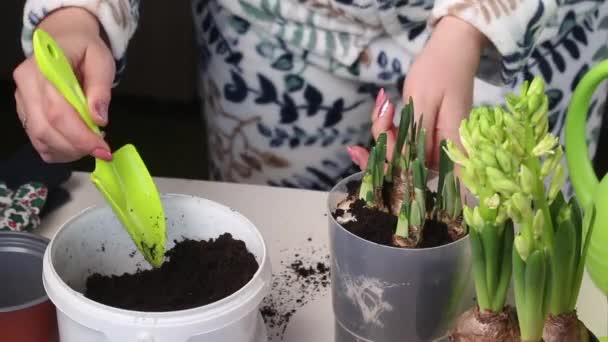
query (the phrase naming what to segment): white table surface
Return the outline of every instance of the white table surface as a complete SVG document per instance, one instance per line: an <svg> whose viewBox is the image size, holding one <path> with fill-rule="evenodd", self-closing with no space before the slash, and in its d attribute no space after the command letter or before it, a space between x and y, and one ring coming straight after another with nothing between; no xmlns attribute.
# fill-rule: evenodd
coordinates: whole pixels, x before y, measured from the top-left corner
<svg viewBox="0 0 608 342"><path fill-rule="evenodd" d="M290 274L289 264L294 260L295 254L307 264L314 266L318 262L326 262L328 257L328 238L326 209L327 193L323 192L238 184L164 178L156 178L157 185L161 193L175 193L195 195L209 199L231 207L246 216L260 229L266 240L272 261L273 273L278 284L269 297L282 304L277 307L279 313L296 310L287 325L269 329L270 341L307 342L331 342L334 338L333 319L329 286L308 287L304 289L307 295L303 303L297 303L302 291L297 282L289 283L280 274ZM61 225L70 218L89 206L104 204L103 199L90 181L87 174L76 172L63 187L71 192L71 200L66 204L46 217L38 231L41 235L51 238ZM608 305L606 297L597 289L585 274L579 298L578 315L597 336L608 336Z"/></svg>

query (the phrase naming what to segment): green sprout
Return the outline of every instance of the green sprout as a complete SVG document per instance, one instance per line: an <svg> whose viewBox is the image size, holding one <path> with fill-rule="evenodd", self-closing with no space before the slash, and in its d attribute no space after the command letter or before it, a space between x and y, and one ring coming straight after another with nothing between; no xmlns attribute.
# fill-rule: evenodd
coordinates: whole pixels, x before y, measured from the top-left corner
<svg viewBox="0 0 608 342"><path fill-rule="evenodd" d="M454 165L443 151L441 155L441 168L439 173L440 183L436 193L431 192L427 185L429 171L425 165L426 133L422 125L422 115L418 121L414 120L414 106L411 97L408 103L402 110L394 149L390 162L386 165L386 151L387 137L386 133L380 134L375 145L371 149L359 192L359 199L364 200L367 206L387 211L398 218L393 240L393 244L400 247L416 247L421 242L425 225L428 219L432 219L440 221L451 227L458 227L462 220L462 204L460 196L460 183L454 172Z"/></svg>
<svg viewBox="0 0 608 342"><path fill-rule="evenodd" d="M372 149L369 155L368 162L361 185L359 193L359 198L365 201L368 206L373 207L383 207L382 200L382 190L384 179L384 169L387 139L386 132L379 135L377 143Z"/></svg>

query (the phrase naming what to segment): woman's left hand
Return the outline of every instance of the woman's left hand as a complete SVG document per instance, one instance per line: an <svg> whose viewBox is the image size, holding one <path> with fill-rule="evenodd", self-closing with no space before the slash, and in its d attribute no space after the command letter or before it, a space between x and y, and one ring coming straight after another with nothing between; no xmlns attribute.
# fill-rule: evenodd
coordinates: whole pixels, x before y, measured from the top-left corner
<svg viewBox="0 0 608 342"><path fill-rule="evenodd" d="M427 133L426 158L428 168L437 169L439 160L439 146L442 139L449 139L460 144L458 131L461 120L468 115L472 105L474 80L479 65L481 53L487 41L484 35L469 24L457 18L448 16L440 20L429 40L409 70L403 89L403 100L406 104L411 96L413 100L416 120L423 114L423 126ZM389 148L394 144L394 127L393 120L394 110L392 106L386 115L378 115L383 101L376 101L376 107L372 114L372 132L375 140L381 132L388 132ZM367 151L359 147L349 147L348 150L354 162L363 169L367 163Z"/></svg>

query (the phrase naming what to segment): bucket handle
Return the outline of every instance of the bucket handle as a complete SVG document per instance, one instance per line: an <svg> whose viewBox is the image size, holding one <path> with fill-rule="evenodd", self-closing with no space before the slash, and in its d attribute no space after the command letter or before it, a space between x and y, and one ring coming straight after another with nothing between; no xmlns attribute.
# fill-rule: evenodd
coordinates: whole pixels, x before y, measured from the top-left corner
<svg viewBox="0 0 608 342"><path fill-rule="evenodd" d="M591 159L589 157L588 148L586 140L586 131L587 115L591 99L594 93L601 82L608 78L608 59L598 64L587 72L578 84L574 91L567 113L565 133L566 156L568 168L570 172L570 178L577 198L583 207L589 207L594 201L594 194L599 184L598 178L594 170Z"/></svg>

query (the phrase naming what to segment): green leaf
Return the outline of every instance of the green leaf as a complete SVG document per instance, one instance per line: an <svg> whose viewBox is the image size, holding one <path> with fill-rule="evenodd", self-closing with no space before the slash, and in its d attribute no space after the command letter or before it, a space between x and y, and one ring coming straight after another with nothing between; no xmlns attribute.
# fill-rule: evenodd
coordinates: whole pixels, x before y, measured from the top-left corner
<svg viewBox="0 0 608 342"><path fill-rule="evenodd" d="M542 337L545 318L543 301L546 281L546 258L543 250L534 250L526 262L525 277L525 281L526 301L524 305L527 317L523 318L519 318L522 339L526 341L541 341ZM521 319L525 319L525 324Z"/></svg>
<svg viewBox="0 0 608 342"><path fill-rule="evenodd" d="M525 272L525 263L517 250L517 248L513 248L512 258L513 276L513 285L515 297L517 312L519 317L520 323L523 318L525 320L526 316L524 310L524 305L526 302L526 295ZM522 238L520 234L519 236L515 237L514 242Z"/></svg>
<svg viewBox="0 0 608 342"><path fill-rule="evenodd" d="M411 207L410 218L409 220L411 225L421 227L423 220L424 215L421 212L421 207L419 203L415 200L412 203Z"/></svg>
<svg viewBox="0 0 608 342"><path fill-rule="evenodd" d="M403 148L404 143L407 138L408 132L408 128L413 115L413 103L411 97L408 104L402 109L401 114L397 139L392 158L392 168L389 169L389 178L393 179L392 178L392 173L397 171L399 167L398 159L400 158Z"/></svg>
<svg viewBox="0 0 608 342"><path fill-rule="evenodd" d="M487 310L491 310L491 302L489 298L488 290L486 280L486 268L484 255L484 251L479 234L475 228L474 229L470 229L469 238L471 245L474 281L476 289L476 294L478 305L481 309Z"/></svg>
<svg viewBox="0 0 608 342"><path fill-rule="evenodd" d="M499 250L500 246L496 229L490 224L486 223L484 228L481 232L481 242L483 246L485 263L486 268L485 272L486 276L486 282L488 290L490 303L494 302L491 294L495 292L498 286L499 268L500 263L499 254Z"/></svg>
<svg viewBox="0 0 608 342"><path fill-rule="evenodd" d="M564 197L562 192L559 192L554 200L551 204L549 210L550 208L550 212L551 216L553 222L557 222L557 219L560 213L567 205L567 204Z"/></svg>
<svg viewBox="0 0 608 342"><path fill-rule="evenodd" d="M439 170L439 174L437 192L439 194L443 193L444 180L446 176L445 175L454 170L454 164L447 153L446 149L447 147L447 140L443 139L440 144L440 153Z"/></svg>
<svg viewBox="0 0 608 342"><path fill-rule="evenodd" d="M423 163L420 159L416 159L412 164L412 168L414 179L414 187L420 189L424 189L426 184L426 181L424 175L424 167Z"/></svg>
<svg viewBox="0 0 608 342"><path fill-rule="evenodd" d="M594 229L596 216L596 209L593 203L585 212L583 219L583 230L585 230L585 236L580 259L579 258L579 263L576 268L576 272L574 276L574 288L572 293L575 294L570 298L571 302L568 305L573 308L577 305L576 304L580 290L585 265L585 261L587 256L590 239L592 235Z"/></svg>
<svg viewBox="0 0 608 342"><path fill-rule="evenodd" d="M584 223L583 221L582 212L578 202L575 196L572 196L569 202L571 214L571 221L575 228L576 236L576 240L575 247L576 245L576 250L575 254L580 257L583 245L582 241L583 237L583 227Z"/></svg>
<svg viewBox="0 0 608 342"><path fill-rule="evenodd" d="M500 254L500 265L498 285L493 295L492 309L496 312L501 312L505 304L507 293L509 289L512 272L512 255L513 249L514 229L512 220L507 220L504 224L502 233L499 239L502 243Z"/></svg>
<svg viewBox="0 0 608 342"><path fill-rule="evenodd" d="M263 21L273 21L274 19L274 15L263 9L258 8L254 6L243 0L239 0L239 2L244 12L252 16L258 20Z"/></svg>
<svg viewBox="0 0 608 342"><path fill-rule="evenodd" d="M549 309L552 314L557 315L571 311L567 306L569 304L573 288L572 279L576 270L578 257L575 253L576 235L574 226L570 220L563 221L558 225L554 240L555 242L554 252L550 259L552 272L551 296Z"/></svg>
<svg viewBox="0 0 608 342"><path fill-rule="evenodd" d="M425 156L426 150L425 152L426 146L426 132L423 128L419 131L418 138L416 155L417 159L421 160L421 161L424 166L425 162ZM421 124L420 127L422 126Z"/></svg>

